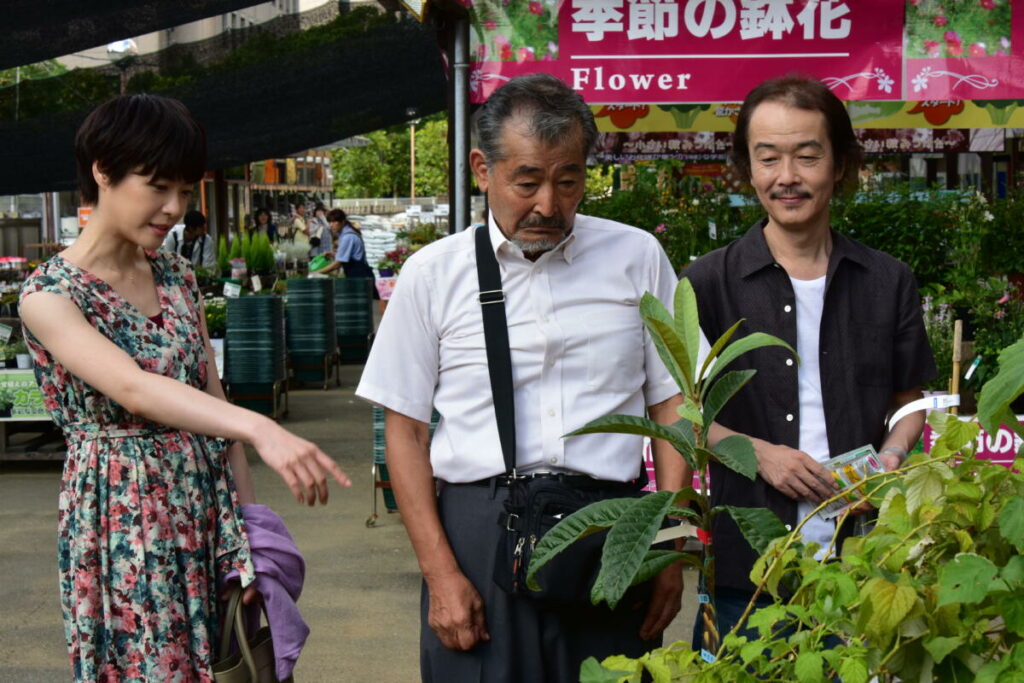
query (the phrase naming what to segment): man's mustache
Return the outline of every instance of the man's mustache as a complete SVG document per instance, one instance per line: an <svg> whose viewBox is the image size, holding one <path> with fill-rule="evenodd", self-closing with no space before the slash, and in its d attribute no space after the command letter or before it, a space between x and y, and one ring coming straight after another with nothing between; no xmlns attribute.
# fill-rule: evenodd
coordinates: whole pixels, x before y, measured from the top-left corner
<svg viewBox="0 0 1024 683"><path fill-rule="evenodd" d="M530 216L520 221L517 225L517 229L530 228L544 228L549 229L553 228L565 231L566 227L565 222L561 217L557 216L548 217L540 216Z"/></svg>
<svg viewBox="0 0 1024 683"><path fill-rule="evenodd" d="M800 190L783 190L781 191L775 191L769 194L770 199L789 198L804 198L808 199L812 197L809 192Z"/></svg>

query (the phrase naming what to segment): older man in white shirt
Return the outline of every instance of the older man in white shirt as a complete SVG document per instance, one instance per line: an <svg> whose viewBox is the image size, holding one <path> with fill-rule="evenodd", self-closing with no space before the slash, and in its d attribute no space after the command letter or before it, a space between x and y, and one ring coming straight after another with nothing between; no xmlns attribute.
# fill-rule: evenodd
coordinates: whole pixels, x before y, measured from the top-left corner
<svg viewBox="0 0 1024 683"><path fill-rule="evenodd" d="M424 681L577 681L582 659L626 652L635 656L660 644L661 633L681 607L682 569L676 564L654 578L646 604L621 606L614 613L603 606L551 608L503 591L492 581L495 549L502 531L496 522L508 494L488 371L472 229L421 248L404 266L356 394L386 408L387 461L395 494L424 578L420 668ZM592 114L580 97L555 77L541 74L513 79L490 97L476 125L481 148L472 150L469 163L489 203L488 239L500 267L513 371L517 469L520 474L568 473L619 486L642 476L642 438L617 434L561 437L594 419L611 413L648 414L663 424L677 420L678 389L662 364L640 318L637 304L646 290L670 305L677 280L665 255L652 234L622 224L575 214L584 192L585 160L597 134ZM654 443L658 487L677 489L683 486L684 462L669 445ZM432 408L442 416L431 442L427 435Z"/></svg>

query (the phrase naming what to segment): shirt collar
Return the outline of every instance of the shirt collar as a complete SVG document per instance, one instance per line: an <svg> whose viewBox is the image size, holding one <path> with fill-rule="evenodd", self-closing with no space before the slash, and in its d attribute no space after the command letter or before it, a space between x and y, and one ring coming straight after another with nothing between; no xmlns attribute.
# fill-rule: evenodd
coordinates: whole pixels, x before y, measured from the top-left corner
<svg viewBox="0 0 1024 683"><path fill-rule="evenodd" d="M767 244L763 231L768 219L764 218L757 222L735 243L738 253L741 277L745 278L764 268L774 266L776 262ZM867 266L866 247L831 228L832 251L829 261L828 271L830 275L842 260L849 260L862 266Z"/></svg>
<svg viewBox="0 0 1024 683"><path fill-rule="evenodd" d="M497 258L504 245L506 252L515 254L521 258L525 259L520 249L506 237L497 225L492 212L488 211L488 230L492 248ZM578 226L574 224L572 232L553 249L551 258L560 257L570 266L578 248L576 234Z"/></svg>

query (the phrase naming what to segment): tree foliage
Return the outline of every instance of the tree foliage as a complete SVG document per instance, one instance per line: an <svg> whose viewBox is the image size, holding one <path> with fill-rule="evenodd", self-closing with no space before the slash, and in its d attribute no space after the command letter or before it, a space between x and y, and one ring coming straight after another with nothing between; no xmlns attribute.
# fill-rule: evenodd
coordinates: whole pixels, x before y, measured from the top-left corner
<svg viewBox="0 0 1024 683"><path fill-rule="evenodd" d="M333 152L333 162L335 195L341 197L405 197L410 195L410 128L406 123L375 131L363 136L369 143L364 146L339 148ZM440 113L423 119L417 125L415 134L416 148L416 196L446 196L448 192L448 151L446 114Z"/></svg>

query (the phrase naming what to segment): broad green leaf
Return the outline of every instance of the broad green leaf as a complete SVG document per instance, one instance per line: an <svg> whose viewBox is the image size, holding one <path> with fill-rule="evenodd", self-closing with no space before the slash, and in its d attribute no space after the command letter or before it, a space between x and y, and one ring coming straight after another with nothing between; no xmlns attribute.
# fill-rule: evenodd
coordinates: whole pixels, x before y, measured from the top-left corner
<svg viewBox="0 0 1024 683"><path fill-rule="evenodd" d="M662 425L647 418L630 415L615 414L595 419L584 426L564 436L568 437L585 434L602 433L617 433L639 435L667 441L673 445L687 461L690 466L696 468L693 453L694 436L692 430L692 423L681 420L672 425Z"/></svg>
<svg viewBox="0 0 1024 683"><path fill-rule="evenodd" d="M710 351L701 368L698 378L706 380L708 376L708 371L726 345L735 333L738 328L745 319L740 319L724 332L713 344Z"/></svg>
<svg viewBox="0 0 1024 683"><path fill-rule="evenodd" d="M650 579L667 567L677 562L683 561L687 559L687 555L683 553L672 550L666 550L658 549L656 550L649 550L644 558L636 575L633 579L631 585L636 585L644 582Z"/></svg>
<svg viewBox="0 0 1024 683"><path fill-rule="evenodd" d="M763 554L772 540L785 535L789 532L773 511L766 508L750 508L730 506L719 506L712 512L724 510L728 512L736 522L747 541L758 554Z"/></svg>
<svg viewBox="0 0 1024 683"><path fill-rule="evenodd" d="M771 604L753 611L748 619L747 625L751 628L757 629L762 639L766 639L771 633L775 624L787 618L785 606L780 604ZM762 643L762 647L766 647L767 643Z"/></svg>
<svg viewBox="0 0 1024 683"><path fill-rule="evenodd" d="M640 681L640 675L639 668L635 671L610 670L603 667L594 657L590 657L582 663L580 671L580 679L581 683L618 683L623 680L630 681Z"/></svg>
<svg viewBox="0 0 1024 683"><path fill-rule="evenodd" d="M943 463L934 463L911 470L905 477L907 510L912 515L924 504L933 502L942 495L945 484L953 476L948 466Z"/></svg>
<svg viewBox="0 0 1024 683"><path fill-rule="evenodd" d="M938 597L937 606L953 603L975 604L982 601L988 593L990 586L998 573L998 568L988 559L975 554L963 553L957 555L953 562L947 562L940 567L938 573Z"/></svg>
<svg viewBox="0 0 1024 683"><path fill-rule="evenodd" d="M683 518L689 520L695 524L699 524L701 519L700 514L696 511L690 508L674 505L669 511L669 516L679 518Z"/></svg>
<svg viewBox="0 0 1024 683"><path fill-rule="evenodd" d="M649 331L658 353L666 367L684 394L693 394L694 381L689 353L682 338L676 333L674 320L662 303L650 293L644 293L640 303L640 312L645 324Z"/></svg>
<svg viewBox="0 0 1024 683"><path fill-rule="evenodd" d="M559 553L576 541L613 525L631 505L639 499L633 498L616 498L601 501L589 505L567 516L541 537L532 554L527 574L527 587L535 591L540 588L535 579L536 573Z"/></svg>
<svg viewBox="0 0 1024 683"><path fill-rule="evenodd" d="M665 516L674 504L675 491L659 491L635 500L622 514L611 528L603 548L599 578L602 588L603 598L613 610L632 583L644 560L653 539L660 527Z"/></svg>
<svg viewBox="0 0 1024 683"><path fill-rule="evenodd" d="M1000 613L1004 620L1006 626L1010 631L1019 635L1024 635L1024 596L1020 596L1016 592L1009 593L999 599Z"/></svg>
<svg viewBox="0 0 1024 683"><path fill-rule="evenodd" d="M1018 555L1014 555L1007 562L1000 572L1000 577L1012 587L1018 587L1024 583L1024 556Z"/></svg>
<svg viewBox="0 0 1024 683"><path fill-rule="evenodd" d="M710 390L705 386L707 393L704 399L703 422L705 429L709 428L712 423L726 403L756 374L756 370L749 369L740 371L730 371L723 375L710 386Z"/></svg>
<svg viewBox="0 0 1024 683"><path fill-rule="evenodd" d="M765 644L760 639L745 643L740 649L740 656L744 663L749 665L753 660L762 656L765 650Z"/></svg>
<svg viewBox="0 0 1024 683"><path fill-rule="evenodd" d="M999 529L1001 536L1016 547L1018 551L1024 551L1024 499L1018 496L1009 500L998 515Z"/></svg>
<svg viewBox="0 0 1024 683"><path fill-rule="evenodd" d="M843 683L868 683L868 672L865 660L861 657L846 657L840 664L838 673Z"/></svg>
<svg viewBox="0 0 1024 683"><path fill-rule="evenodd" d="M902 621L909 614L917 599L917 593L912 587L897 584L876 576L868 581L861 590L861 597L870 603L870 616L865 626L868 632L887 642Z"/></svg>
<svg viewBox="0 0 1024 683"><path fill-rule="evenodd" d="M683 341L688 352L690 361L690 376L699 380L699 376L695 375L699 355L700 339L700 332L699 315L696 296L691 283L687 278L683 278L677 285L674 295L674 319L676 332Z"/></svg>
<svg viewBox="0 0 1024 683"><path fill-rule="evenodd" d="M934 411L929 416L928 420L933 429L940 435L933 444L930 455L934 457L943 457L958 453L966 446L976 439L979 433L979 427L976 423L963 421L956 415L941 413Z"/></svg>
<svg viewBox="0 0 1024 683"><path fill-rule="evenodd" d="M736 434L726 437L718 442L712 450L717 460L730 469L746 477L752 481L756 479L758 464L753 444L747 436Z"/></svg>
<svg viewBox="0 0 1024 683"><path fill-rule="evenodd" d="M998 358L999 370L983 387L979 396L977 408L979 420L988 433L995 434L1000 426L1001 419L1006 417L1009 404L1024 392L1024 337L1001 351Z"/></svg>
<svg viewBox="0 0 1024 683"><path fill-rule="evenodd" d="M797 679L800 683L818 683L823 680L822 665L822 655L817 652L811 651L803 651L797 657L795 664L795 672Z"/></svg>
<svg viewBox="0 0 1024 683"><path fill-rule="evenodd" d="M707 382L716 376L738 357L748 352L762 347L775 346L783 347L791 352L795 358L799 359L796 353L789 344L775 336L759 332L755 332L728 345L717 359L714 365L708 372Z"/></svg>
<svg viewBox="0 0 1024 683"><path fill-rule="evenodd" d="M694 401L691 397L686 396L681 405L677 408L677 412L680 417L692 423L700 424L704 424L703 417L700 407Z"/></svg>
<svg viewBox="0 0 1024 683"><path fill-rule="evenodd" d="M941 663L946 657L963 643L963 637L958 636L954 637L948 637L939 636L928 639L924 642L924 646L932 656L936 663Z"/></svg>

